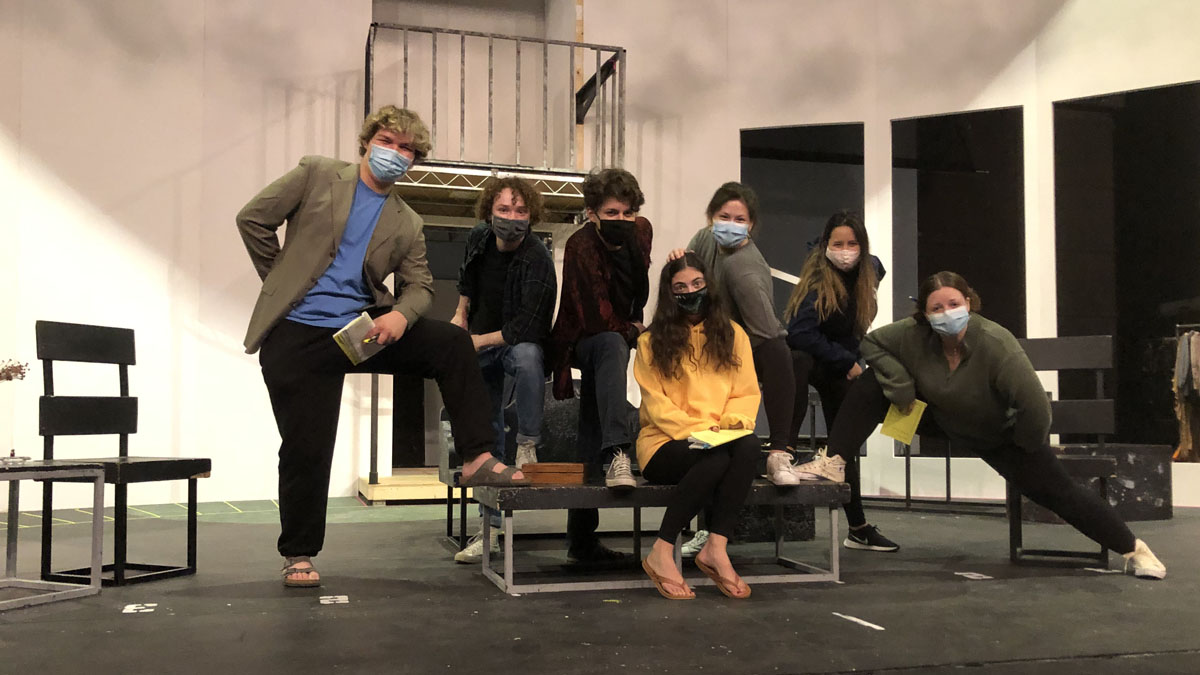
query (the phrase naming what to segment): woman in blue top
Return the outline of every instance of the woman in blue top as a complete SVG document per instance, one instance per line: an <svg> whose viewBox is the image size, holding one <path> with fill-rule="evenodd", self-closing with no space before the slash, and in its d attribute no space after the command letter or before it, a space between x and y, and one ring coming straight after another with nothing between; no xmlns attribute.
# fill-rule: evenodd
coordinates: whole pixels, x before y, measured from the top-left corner
<svg viewBox="0 0 1200 675"><path fill-rule="evenodd" d="M820 395L827 429L831 429L840 406L853 381L863 373L859 344L877 313L876 288L886 272L878 258L870 254L869 238L861 218L849 211L839 211L828 220L817 244L808 256L784 313L787 322L787 343L792 351L796 394L789 439L795 442L806 415L809 383L813 385ZM845 479L851 485L851 500L843 506L851 529L843 545L854 549L878 551L895 551L900 547L879 533L878 529L868 524L863 510L857 460L846 465Z"/></svg>

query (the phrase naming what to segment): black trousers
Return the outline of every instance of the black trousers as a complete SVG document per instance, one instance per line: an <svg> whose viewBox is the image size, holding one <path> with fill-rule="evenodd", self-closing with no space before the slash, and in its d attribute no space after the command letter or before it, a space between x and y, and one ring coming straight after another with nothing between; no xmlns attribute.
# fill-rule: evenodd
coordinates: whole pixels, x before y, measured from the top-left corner
<svg viewBox="0 0 1200 675"><path fill-rule="evenodd" d="M798 393L792 371L792 356L783 336L760 342L752 348L753 358L757 376L762 388L762 400L769 427L769 448L781 450L786 449L795 436L791 435L793 411ZM803 391L806 399L807 386Z"/></svg>
<svg viewBox="0 0 1200 675"><path fill-rule="evenodd" d="M316 556L323 546L329 481L344 378L347 373L414 374L437 380L450 418L456 447L466 462L492 449L495 434L491 424L491 403L469 335L450 323L423 318L408 327L402 338L358 366L353 366L332 338L334 329L316 327L285 320L274 327L261 347L260 362L282 442L279 451L279 501L281 528L278 549L283 556Z"/></svg>
<svg viewBox="0 0 1200 675"><path fill-rule="evenodd" d="M798 437L808 410L808 388L810 384L816 389L820 397L827 431L832 429L840 408L853 382L846 379L845 374L836 373L826 363L818 362L807 352L797 350L791 352L796 394L789 443L798 447ZM858 452L854 452L847 460L845 480L851 488L851 499L843 506L849 525L856 527L866 523L862 502Z"/></svg>
<svg viewBox="0 0 1200 675"><path fill-rule="evenodd" d="M586 477L590 482L603 473L602 465L610 461L616 450L628 450L632 441L629 423L627 392L627 377L630 348L624 337L615 332L605 332L583 338L576 344L574 366L580 369L581 375L577 448L579 460L585 464ZM568 509L567 534L569 551L582 552L600 544L596 533L599 523L599 509Z"/></svg>
<svg viewBox="0 0 1200 675"><path fill-rule="evenodd" d="M1024 449L1010 443L986 450L975 450L979 457L1006 479L1013 483L1023 495L1053 512L1092 540L1121 554L1133 552L1136 538L1112 506L1093 491L1071 478L1047 442L1034 450ZM854 381L845 399L830 436L829 453L841 456L849 462L867 438L883 420L890 404L884 395L872 369L868 370ZM932 408L927 408L924 415L929 416ZM923 417L921 430L927 428Z"/></svg>
<svg viewBox="0 0 1200 675"><path fill-rule="evenodd" d="M642 476L652 483L677 485L660 526L658 538L674 545L680 533L703 508L708 507L708 530L731 539L736 527L739 509L744 503L756 473L758 456L762 453L758 439L752 434L725 444L704 450L690 449L686 440L670 441L661 446L642 469Z"/></svg>

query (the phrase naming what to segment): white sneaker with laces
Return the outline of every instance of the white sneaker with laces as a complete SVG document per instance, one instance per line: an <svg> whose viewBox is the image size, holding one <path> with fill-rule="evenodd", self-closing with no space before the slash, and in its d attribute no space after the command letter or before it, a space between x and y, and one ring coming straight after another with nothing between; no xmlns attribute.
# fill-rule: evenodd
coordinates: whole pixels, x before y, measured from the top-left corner
<svg viewBox="0 0 1200 675"><path fill-rule="evenodd" d="M793 472L792 458L789 452L770 452L767 457L766 468L766 476L770 482L776 485L797 485L802 477Z"/></svg>
<svg viewBox="0 0 1200 675"><path fill-rule="evenodd" d="M1127 572L1132 564L1134 575L1139 578L1148 579L1163 579L1167 575L1165 566L1141 539L1137 539L1134 551L1124 555L1126 560L1125 567Z"/></svg>
<svg viewBox="0 0 1200 675"><path fill-rule="evenodd" d="M519 469L526 464L534 464L538 462L536 451L536 445L534 441L523 441L518 443L516 452L516 456L514 464Z"/></svg>
<svg viewBox="0 0 1200 675"><path fill-rule="evenodd" d="M614 455L606 474L605 485L610 488L631 489L636 486L636 481L631 470L631 461L628 455L623 451L617 451Z"/></svg>
<svg viewBox="0 0 1200 675"><path fill-rule="evenodd" d="M807 479L826 479L836 482L845 482L845 460L836 455L831 457L827 455L827 448L822 448L810 462L793 467L794 472L801 475L801 478L810 477Z"/></svg>
<svg viewBox="0 0 1200 675"><path fill-rule="evenodd" d="M680 548L680 553L682 557L689 558L693 557L699 553L707 542L709 535L709 531L701 529L697 531L691 539L684 543Z"/></svg>
<svg viewBox="0 0 1200 675"><path fill-rule="evenodd" d="M454 559L456 563L469 564L481 563L484 543L481 527L480 531L470 538L467 547L455 554ZM490 533L491 553L500 553L497 528L492 528Z"/></svg>

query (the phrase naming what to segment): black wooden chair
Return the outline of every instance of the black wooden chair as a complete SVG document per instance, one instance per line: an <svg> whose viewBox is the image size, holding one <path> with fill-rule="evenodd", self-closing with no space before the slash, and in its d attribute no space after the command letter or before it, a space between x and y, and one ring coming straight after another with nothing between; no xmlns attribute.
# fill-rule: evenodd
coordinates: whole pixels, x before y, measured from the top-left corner
<svg viewBox="0 0 1200 675"><path fill-rule="evenodd" d="M1115 432L1115 409L1113 400L1104 398L1104 373L1113 367L1112 336L1081 336L1075 337L1024 339L1020 342L1036 371L1092 370L1095 378L1095 397L1086 399L1052 400L1051 434L1079 434L1094 435L1102 452L1106 436ZM1108 551L1102 545L1098 552L1071 550L1023 548L1021 495L1010 482L1007 487L1007 498L1010 535L1010 559L1015 563L1030 563L1075 560L1107 567ZM1072 478L1083 481L1095 479L1102 498L1107 499L1107 481L1115 476L1116 460L1111 456L1076 456L1059 454L1059 458Z"/></svg>
<svg viewBox="0 0 1200 675"><path fill-rule="evenodd" d="M43 366L44 390L39 409L39 433L44 437L44 459L55 459L54 441L57 436L97 435L118 435L118 456L80 460L104 465L105 483L115 485L113 563L103 565L104 585L120 585L194 574L196 570L197 478L209 476L212 460L174 457L129 457L128 439L137 429L137 398L129 396L128 367L135 363L134 330L128 329L43 321L36 323L37 355ZM128 508L127 491L129 483L188 480L187 550L185 566L129 562L126 557ZM59 361L110 364L118 366L119 396L56 396L54 385L54 364ZM53 571L52 562L53 481L44 484L41 541L41 578L47 581L88 583L89 568ZM92 518L103 518L103 513L94 513Z"/></svg>

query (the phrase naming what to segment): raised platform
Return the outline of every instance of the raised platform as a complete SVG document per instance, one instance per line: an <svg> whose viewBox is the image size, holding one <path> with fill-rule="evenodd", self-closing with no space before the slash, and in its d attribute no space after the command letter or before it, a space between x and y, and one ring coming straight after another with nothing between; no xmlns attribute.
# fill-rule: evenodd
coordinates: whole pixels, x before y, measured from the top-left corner
<svg viewBox="0 0 1200 675"><path fill-rule="evenodd" d="M377 484L371 485L367 477L360 477L358 484L358 496L367 504L385 503L423 502L446 499L446 485L439 480L437 467L394 469L392 476L381 476ZM468 498L472 493L468 489Z"/></svg>

